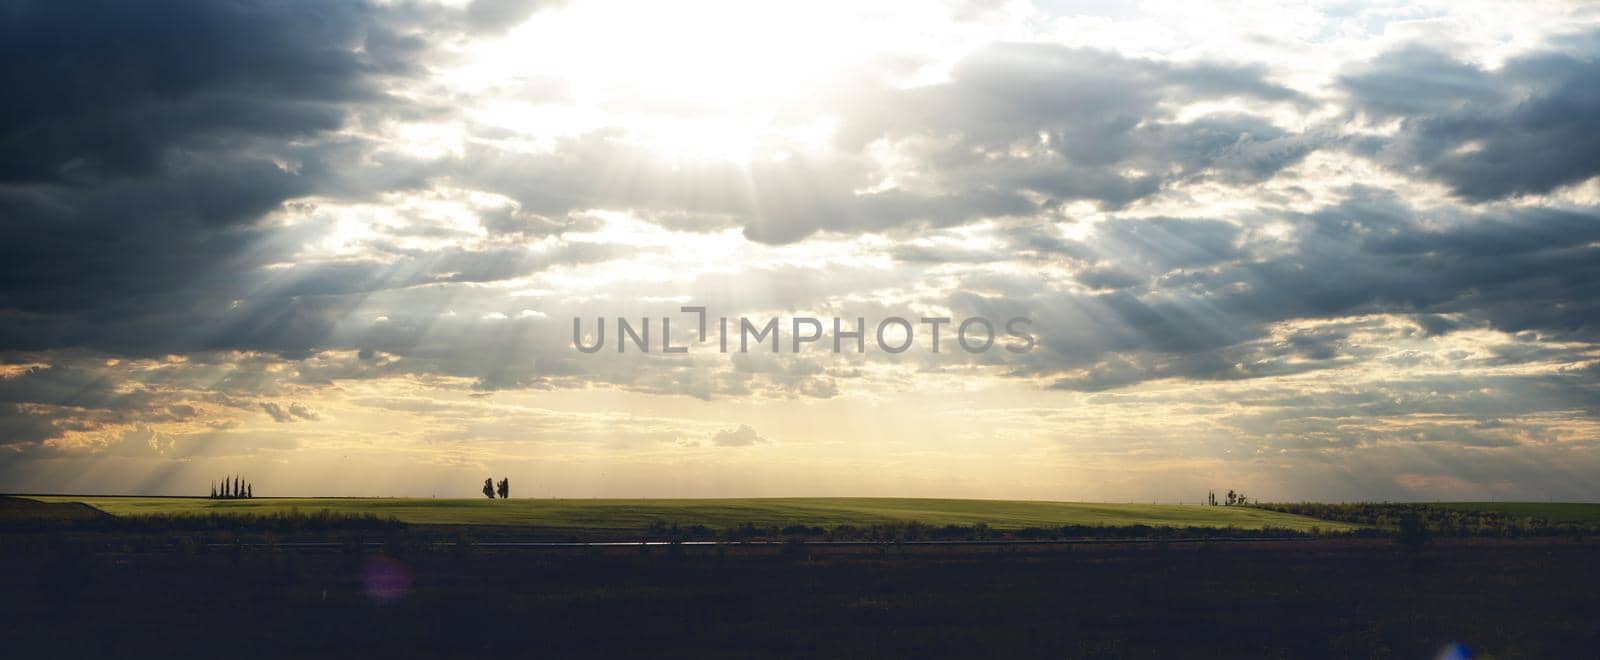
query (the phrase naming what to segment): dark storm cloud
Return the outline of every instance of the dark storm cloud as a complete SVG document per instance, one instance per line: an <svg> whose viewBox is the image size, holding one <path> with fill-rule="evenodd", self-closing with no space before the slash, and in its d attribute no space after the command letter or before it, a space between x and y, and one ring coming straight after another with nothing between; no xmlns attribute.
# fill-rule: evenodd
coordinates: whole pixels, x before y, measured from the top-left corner
<svg viewBox="0 0 1600 660"><path fill-rule="evenodd" d="M174 2L151 6L120 2L9 2L0 23L0 55L7 63L0 81L11 92L0 114L0 179L9 182L100 180L162 172L178 148L209 151L250 145L254 140L302 137L341 126L348 102L382 100L382 76L408 73L421 43L387 29L376 10L362 3L285 2L281 3Z"/></svg>
<svg viewBox="0 0 1600 660"><path fill-rule="evenodd" d="M0 403L33 404L73 408L130 410L148 407L152 401L150 394L141 390L124 391L119 388L123 380L107 369L75 365L33 367L14 377L0 379Z"/></svg>
<svg viewBox="0 0 1600 660"><path fill-rule="evenodd" d="M75 360L73 364L31 367L20 373L0 379L0 444L26 443L61 437L65 432L94 430L105 425L142 421L175 421L192 415L192 409L186 411L170 398L141 387L130 387L129 374L88 360Z"/></svg>
<svg viewBox="0 0 1600 660"><path fill-rule="evenodd" d="M1417 167L1429 177L1447 183L1459 197L1479 202L1518 194L1547 192L1559 186L1580 182L1600 173L1600 62L1592 54L1600 40L1600 32L1572 39L1587 55L1544 52L1512 58L1498 69L1488 70L1456 60L1448 54L1421 47L1411 47L1384 55L1342 78L1342 85L1354 101L1354 108L1377 120L1400 119L1401 131L1393 140L1369 140L1360 148L1402 168Z"/></svg>
<svg viewBox="0 0 1600 660"><path fill-rule="evenodd" d="M1056 387L1099 391L1154 379L1232 380L1278 376L1340 366L1371 357L1371 353L1345 341L1350 329L1323 328L1270 338L1270 326L1289 320L1319 321L1357 315L1392 314L1418 318L1416 332L1435 335L1463 327L1484 327L1511 333L1532 332L1543 342L1594 342L1600 329L1600 247L1600 214L1532 208L1480 214L1463 210L1418 212L1384 192L1358 188L1341 204L1310 213L1280 216L1296 229L1292 245L1258 242L1227 222L1157 218L1112 220L1067 251L1069 263L1082 264L1078 281L1093 290L1041 290L1033 279L986 276L982 284L966 284L949 302L958 311L998 318L1017 315L1034 317L1043 350L1014 360L1025 373L1084 370L1057 382ZM1584 359L1569 348L1551 349L1569 361Z"/></svg>
<svg viewBox="0 0 1600 660"><path fill-rule="evenodd" d="M899 243L887 250L905 266L1064 264L1076 281L968 271L950 306L994 318L1035 317L1042 348L1011 363L1019 375L1049 374L1068 389L1108 389L1156 378L1219 380L1270 377L1340 366L1367 356L1338 334L1268 337L1272 323L1367 313L1410 314L1429 335L1478 326L1591 342L1596 324L1596 218L1590 212L1528 209L1471 214L1447 209L1427 221L1383 191L1355 190L1344 204L1303 215L1264 210L1239 220L1112 217L1079 242L1047 230L1068 201L1116 210L1189 182L1217 182L1247 195L1321 145L1351 142L1278 127L1265 113L1308 111L1311 100L1274 82L1265 66L1163 62L1054 45L997 43L968 56L944 82L912 88L859 82L821 105L840 120L834 155L735 164L682 163L650 153L613 128L555 141L549 154L502 150L485 127L456 154L430 159L401 155L373 139L337 133L342 126L445 112L387 92L423 74L431 42L499 28L526 17L531 3L479 1L458 12L430 13L407 5L202 3L161 5L12 3L3 15L4 84L21 92L0 116L0 349L82 348L136 355L222 350L266 351L302 363L330 349L399 356L398 360L325 367L321 378L413 372L470 377L483 389L557 386L579 376L656 391L745 392L762 387L821 396L834 392L826 374L777 370L711 375L694 363L574 362L564 326L481 284L640 254L634 249L571 241L532 251L529 243L596 226L586 209L624 209L668 227L700 231L740 227L752 241L788 244L821 233L885 232L891 239L998 218L1008 244L999 252L963 242ZM1356 144L1455 185L1472 199L1547 188L1591 174L1592 61L1552 54L1524 57L1492 72L1416 48L1381 57L1342 80L1357 110L1404 123L1393 141ZM296 254L331 230L314 212L293 227L263 226L261 217L308 194L372 203L382 192L428 189L437 183L497 193L517 203L480 211L485 241L463 248L468 229L407 218L362 244L363 258L307 262ZM857 292L904 286L903 273L833 266L706 274L687 286L690 299L717 301L730 310L804 309ZM637 312L635 297L684 295L665 283L629 283L562 306L586 317ZM882 145L916 166L895 171L896 186L879 188L879 164L866 152ZM1295 227L1293 242L1268 246L1250 225L1279 219ZM1185 104L1225 101L1243 110L1181 120ZM1475 157L1451 155L1469 142L1481 146Z"/></svg>
<svg viewBox="0 0 1600 660"><path fill-rule="evenodd" d="M275 207L282 199L308 189L308 182L264 162L223 157L167 169L160 175L118 180L99 185L30 186L0 191L0 214L8 220L0 226L0 306L27 312L94 311L98 306L195 287L214 268L232 268L226 258L240 255L260 238L260 233L242 224Z"/></svg>
<svg viewBox="0 0 1600 660"><path fill-rule="evenodd" d="M0 83L10 90L0 116L0 349L29 350L83 347L133 356L237 348L304 357L327 345L343 315L373 291L442 282L481 282L515 277L556 264L609 258L614 248L578 245L540 253L515 246L422 250L372 245L376 259L306 263L276 269L330 229L314 219L289 227L263 225L261 219L293 199L313 194L366 201L381 192L428 186L429 164L382 150L381 143L336 132L354 123L436 116L443 111L392 95L388 90L427 73L422 63L432 52L423 35L440 40L462 25L485 29L494 17L525 16L525 3L477 3L464 12L362 3L280 2L185 2L160 4L12 2L0 12ZM498 235L513 238L547 235L537 219L514 209L486 212L483 222ZM395 229L388 238L417 238L424 225Z"/></svg>
<svg viewBox="0 0 1600 660"><path fill-rule="evenodd" d="M417 73L423 44L403 30L406 17L361 3L248 3L188 2L147 5L112 2L11 2L0 13L0 83L9 91L0 115L0 304L0 343L19 349L87 345L137 353L195 348L174 342L194 320L228 306L223 291L257 267L285 258L292 248L255 223L286 200L316 191L328 176L314 139L344 125L355 112L382 112L395 103L385 92L386 81Z"/></svg>
<svg viewBox="0 0 1600 660"><path fill-rule="evenodd" d="M13 404L0 404L0 446L15 444L32 443L57 437L63 432L55 423L55 416L44 414Z"/></svg>
<svg viewBox="0 0 1600 660"><path fill-rule="evenodd" d="M794 241L818 230L873 231L910 223L940 226L1040 211L1029 193L1076 197L1061 186L1084 186L1103 202L1119 203L1159 189L1160 179L1099 181L1083 166L1146 166L1167 173L1174 158L1188 174L1250 179L1268 174L1297 156L1266 145L1287 136L1258 118L1239 116L1105 134L1106 125L1168 116L1159 105L1175 95L1293 102L1295 94L1262 81L1260 69L1165 65L1088 51L1000 46L972 58L953 84L903 92L880 90L893 104L920 105L932 93L953 109L946 115L913 114L911 127L877 128L886 137L955 135L1016 120L1006 129L969 138L990 149L1056 129L1053 156L988 170L944 153L925 153L938 175L932 188L857 194L871 174L864 163L849 161L761 163L746 171L718 164L680 169L599 134L564 143L553 161L474 146L461 158L430 165L371 153L371 147L327 134L359 114L413 112L385 93L386 84L416 73L426 45L406 30L417 17L361 5L216 5L203 3L156 14L110 5L100 12L29 5L7 16L8 47L54 65L51 77L36 67L16 67L9 82L39 91L3 114L5 176L15 184L0 195L6 217L0 340L13 349L88 346L136 355L230 348L266 350L297 358L338 345L340 322L371 293L429 284L487 282L525 275L557 263L577 263L621 256L613 250L549 257L519 248L404 250L369 244L387 260L332 262L265 271L267 265L289 260L317 227L263 228L255 222L287 200L310 194L362 195L449 179L512 195L520 206L486 211L481 222L496 236L529 238L573 228L573 211L618 205L743 223L748 237L772 242ZM452 25L497 14L481 3ZM339 165L368 162L356 182ZM877 120L866 116L851 120L854 135ZM618 162L636 164L625 176L612 175ZM1080 122L1096 128L1067 136Z"/></svg>
<svg viewBox="0 0 1600 660"><path fill-rule="evenodd" d="M1291 309L1304 316L1321 316L1358 311L1457 312L1489 322L1496 329L1512 332L1531 329L1576 338L1593 339L1600 320L1600 303L1592 293L1600 279L1600 251L1593 244L1600 235L1600 216L1592 211L1567 211L1539 208L1502 210L1484 214L1431 210L1423 216L1385 194L1360 190L1349 202L1305 216L1298 221L1304 231L1296 254L1195 277L1192 281L1212 289L1239 282L1269 293L1276 287L1293 296ZM1253 300L1236 294L1226 301L1226 309L1253 313L1272 298ZM1438 222L1441 213L1451 220Z"/></svg>

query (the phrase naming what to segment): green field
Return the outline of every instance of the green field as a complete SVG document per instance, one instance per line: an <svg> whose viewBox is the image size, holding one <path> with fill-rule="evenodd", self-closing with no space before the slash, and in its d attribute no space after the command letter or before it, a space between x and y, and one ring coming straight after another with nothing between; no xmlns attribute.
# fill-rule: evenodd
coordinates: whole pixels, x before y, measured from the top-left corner
<svg viewBox="0 0 1600 660"><path fill-rule="evenodd" d="M1576 523L1600 523L1600 503L1552 503L1530 502L1447 502L1430 504L1439 508L1470 511L1492 512L1515 516L1538 518L1557 523L1567 522Z"/></svg>
<svg viewBox="0 0 1600 660"><path fill-rule="evenodd" d="M375 515L414 524L451 524L529 526L550 529L644 530L654 523L685 526L702 525L719 531L746 523L762 526L802 525L827 528L845 525L918 522L937 526L986 524L997 530L1059 527L1065 525L1108 526L1235 527L1248 530L1269 527L1306 530L1316 527L1326 531L1353 529L1353 525L1251 508L1180 505L1078 503L1025 501L875 498L651 499L514 499L510 500L393 498L265 498L245 500L213 500L201 498L40 496L33 499L54 502L83 502L119 517L155 514L270 514L297 510L305 514L325 509L335 513Z"/></svg>

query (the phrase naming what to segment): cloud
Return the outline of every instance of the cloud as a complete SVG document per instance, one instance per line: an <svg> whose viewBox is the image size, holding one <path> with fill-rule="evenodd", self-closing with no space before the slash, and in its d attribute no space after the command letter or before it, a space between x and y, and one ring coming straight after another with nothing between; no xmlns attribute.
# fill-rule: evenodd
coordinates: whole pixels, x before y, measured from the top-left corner
<svg viewBox="0 0 1600 660"><path fill-rule="evenodd" d="M766 438L762 437L750 426L742 424L735 429L719 431L712 435L711 440L714 445L722 447L746 447L768 442Z"/></svg>
<svg viewBox="0 0 1600 660"><path fill-rule="evenodd" d="M1455 194L1470 201L1487 201L1514 195L1544 193L1600 175L1600 93L1600 61L1594 54L1600 32L1590 32L1576 39L1588 51L1582 55L1559 51L1541 51L1513 58L1497 69L1488 70L1424 46L1409 46L1383 55L1340 78L1343 89L1352 97L1355 109L1378 121L1400 119L1400 130L1394 138L1362 141L1362 149L1400 168L1418 168L1429 177L1449 185Z"/></svg>
<svg viewBox="0 0 1600 660"><path fill-rule="evenodd" d="M1013 360L1020 373L1073 372L1055 386L1096 391L1165 377L1210 380L1274 377L1343 366L1361 358L1335 334L1275 336L1273 328L1289 322L1331 320L1366 314L1417 315L1429 335L1463 327L1485 327L1509 333L1533 331L1546 341L1593 342L1600 323L1600 307L1586 291L1600 282L1599 214L1528 207L1485 212L1449 207L1415 209L1383 191L1355 187L1341 203L1304 213L1282 212L1266 216L1287 231L1281 235L1249 232L1234 224L1201 219L1121 218L1102 223L1084 238L1074 240L1057 263L1073 269L1082 289L1060 281L1041 286L1034 280L971 274L948 297L949 308L966 315L1034 317L1043 349ZM1028 259L1029 239L1018 237L996 251Z"/></svg>
<svg viewBox="0 0 1600 660"><path fill-rule="evenodd" d="M313 421L321 418L309 408L299 402L291 403L287 407L275 402L260 402L260 407L276 423L291 423L302 420Z"/></svg>
<svg viewBox="0 0 1600 660"><path fill-rule="evenodd" d="M148 337L177 338L195 321L192 308L214 310L228 306L237 277L292 255L295 246L280 243L281 232L257 223L282 203L332 184L326 159L335 157L332 133L363 112L375 119L401 103L385 91L390 81L420 73L421 43L408 36L403 16L360 3L198 3L155 12L116 3L71 4L26 2L10 4L0 22L0 55L27 66L8 67L3 84L17 93L0 116L0 213L9 220L0 227L0 308L10 311L0 326L0 342L11 349L90 345L139 353Z"/></svg>
<svg viewBox="0 0 1600 660"><path fill-rule="evenodd" d="M419 45L386 24L383 12L362 2L320 7L312 3L200 3L173 8L183 17L112 3L63 4L48 2L22 2L9 5L3 24L3 56L31 65L7 68L6 88L29 90L13 99L0 119L0 179L10 183L42 182L83 184L160 173L180 161L178 149L212 152L274 140L304 138L341 126L352 105L385 100L381 79L415 71Z"/></svg>
<svg viewBox="0 0 1600 660"><path fill-rule="evenodd" d="M550 5L560 3L531 0L472 0L466 7L464 15L468 26L475 32L495 34L504 32L525 20L536 11Z"/></svg>
<svg viewBox="0 0 1600 660"><path fill-rule="evenodd" d="M1171 182L1203 178L1243 183L1258 181L1301 159L1318 140L1286 132L1260 116L1235 113L1179 121L1171 107L1179 101L1238 99L1295 106L1305 101L1297 92L1266 81L1263 67L1203 64L1181 65L1128 58L1108 52L1032 44L995 44L958 63L949 82L906 89L874 84L843 90L822 109L841 118L836 152L746 164L680 163L628 144L617 131L603 130L560 140L548 156L505 151L489 146L472 146L453 178L513 196L526 212L553 219L587 208L635 208L659 214L670 224L681 218L732 217L751 241L789 244L821 231L857 233L907 226L951 226L983 218L1029 216L1064 202L1086 199L1115 208L1154 194ZM915 171L886 171L863 151L877 142L887 145L897 158L922 163ZM630 163L626 178L593 176L620 162ZM900 185L876 186L884 175L891 175Z"/></svg>
<svg viewBox="0 0 1600 660"><path fill-rule="evenodd" d="M0 111L0 438L0 487L27 471L6 461L106 452L123 459L233 457L295 447L381 447L392 439L362 432L407 417L402 434L451 465L477 465L472 442L535 443L561 448L574 466L594 447L636 452L765 443L749 425L718 431L729 407L768 431L795 422L779 405L905 425L928 422L926 399L956 408L1018 398L1049 413L1036 425L1021 414L996 422L996 439L1015 455L1050 455L1064 434L1082 461L1131 453L1191 460L1180 440L1203 430L1208 457L1242 470L1284 456L1330 490L1470 492L1473 483L1549 477L1568 492L1586 492L1552 465L1589 465L1600 382L1600 207L1595 202L1598 33L1531 19L1510 24L1505 41L1441 40L1427 28L1481 17L1453 15L1405 28L1371 12L1325 17L1281 38L1305 54L1208 38L1191 47L1051 32L1076 23L997 12L951 22L936 41L872 39L870 58L843 51L760 75L787 84L751 109L657 100L652 94L720 99L721 69L597 103L606 68L509 56L508 31L562 28L569 13L515 0L464 3L195 2L153 12L114 3L11 2L0 18L8 104ZM723 354L704 344L683 355L574 351L571 319L671 316L680 304L708 304L714 317L1029 317L1039 345L1030 353ZM678 405L703 411L697 420L583 412L591 395L626 406ZM747 160L657 144L660 136L750 147ZM909 431L915 438L989 438L986 422ZM882 444L915 463L955 456L907 451L891 430ZM853 435L818 412L819 437ZM1107 36L1136 24L1105 16ZM840 69L810 80L811 64ZM1444 469L1463 481L1427 480Z"/></svg>
<svg viewBox="0 0 1600 660"><path fill-rule="evenodd" d="M296 402L290 404L287 410L290 415L297 418L310 421L314 421L320 419L319 415L303 404Z"/></svg>
<svg viewBox="0 0 1600 660"><path fill-rule="evenodd" d="M289 423L295 421L293 416L280 405L273 402L263 402L259 405L275 422L282 423Z"/></svg>
<svg viewBox="0 0 1600 660"><path fill-rule="evenodd" d="M1299 103L1299 93L1266 81L1264 68L1203 64L1181 65L1129 58L1108 52L1040 44L1001 44L981 49L955 65L948 82L906 89L852 90L871 99L851 104L839 133L842 145L858 149L883 140L903 159L922 164L915 172L893 172L898 186L870 194L838 194L808 204L799 199L746 225L746 235L758 241L787 242L816 230L875 231L910 222L946 226L983 218L1030 215L1049 211L1053 205L1084 199L1115 209L1153 194L1171 182L1202 177L1242 182L1257 181L1300 159L1313 143L1278 128L1261 117L1235 113L1183 121L1174 116L1169 105L1178 101L1241 98L1260 103Z"/></svg>

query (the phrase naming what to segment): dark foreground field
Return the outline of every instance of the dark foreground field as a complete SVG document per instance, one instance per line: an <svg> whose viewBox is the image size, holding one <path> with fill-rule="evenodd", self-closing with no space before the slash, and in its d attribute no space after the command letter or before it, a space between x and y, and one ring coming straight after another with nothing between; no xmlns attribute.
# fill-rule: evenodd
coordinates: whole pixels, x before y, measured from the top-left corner
<svg viewBox="0 0 1600 660"><path fill-rule="evenodd" d="M58 536L12 538L0 556L0 626L8 658L244 657L383 658L440 657L1142 657L1435 657L1455 643L1471 648L1475 657L1526 658L1592 657L1600 642L1600 545L1574 538L1438 540L1415 548L1387 539L1334 538L1269 541L974 547L709 546L525 551L450 545L412 545L393 538L386 552L352 544L343 549L297 550L255 546L149 549L65 540Z"/></svg>

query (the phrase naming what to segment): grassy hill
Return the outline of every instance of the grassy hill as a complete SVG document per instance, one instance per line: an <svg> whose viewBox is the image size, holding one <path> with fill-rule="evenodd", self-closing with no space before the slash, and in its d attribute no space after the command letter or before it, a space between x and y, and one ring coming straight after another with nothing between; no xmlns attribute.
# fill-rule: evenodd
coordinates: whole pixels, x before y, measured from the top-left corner
<svg viewBox="0 0 1600 660"><path fill-rule="evenodd" d="M1342 530L1355 526L1291 514L1244 507L981 500L877 498L650 499L513 499L509 500L394 498L264 498L245 500L213 500L201 498L55 496L33 498L50 502L81 502L118 516L149 514L270 514L297 510L306 514L324 509L341 514L373 514L415 524L512 525L559 529L643 530L654 524L700 525L719 530L749 523L759 526L803 525L829 528L842 525L918 522L931 525L969 525L984 523L997 530L1059 527L1064 525L1117 526L1225 527Z"/></svg>
<svg viewBox="0 0 1600 660"><path fill-rule="evenodd" d="M49 502L26 498L0 497L0 522L29 521L46 521L53 522L94 520L107 517L106 513L83 503L71 501L53 501Z"/></svg>

